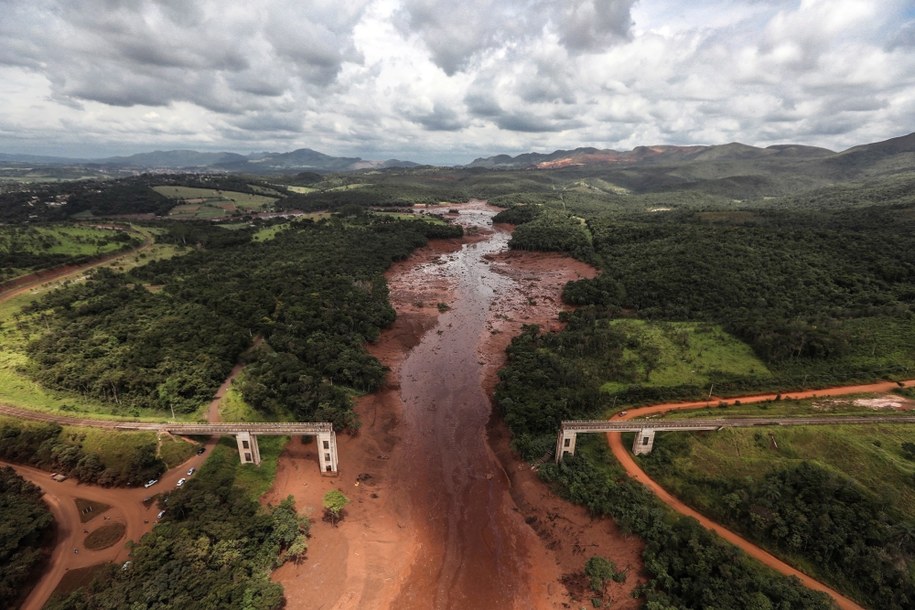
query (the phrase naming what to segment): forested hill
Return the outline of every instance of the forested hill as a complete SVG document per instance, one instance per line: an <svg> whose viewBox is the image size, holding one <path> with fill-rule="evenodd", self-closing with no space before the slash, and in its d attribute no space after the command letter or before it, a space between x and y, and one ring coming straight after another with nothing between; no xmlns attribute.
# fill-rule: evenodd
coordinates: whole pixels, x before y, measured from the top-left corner
<svg viewBox="0 0 915 610"><path fill-rule="evenodd" d="M47 386L80 393L110 403L113 410L128 414L140 407L192 412L210 398L240 356L259 337L264 339L250 357L243 391L248 402L265 413L303 420L328 420L340 427L357 427L347 388L372 391L382 379L383 367L362 348L394 319L382 273L393 260L402 259L432 236L459 236L462 230L439 222L401 221L364 216L298 223L272 239L200 251L121 274L99 269L86 281L53 292L28 307L23 321L37 335L29 346L29 374Z"/></svg>

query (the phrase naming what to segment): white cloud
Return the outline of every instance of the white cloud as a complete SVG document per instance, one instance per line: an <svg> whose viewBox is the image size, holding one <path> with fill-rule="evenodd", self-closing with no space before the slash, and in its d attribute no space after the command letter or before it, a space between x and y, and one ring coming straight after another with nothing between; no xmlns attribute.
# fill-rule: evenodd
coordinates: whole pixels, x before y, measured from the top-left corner
<svg viewBox="0 0 915 610"><path fill-rule="evenodd" d="M142 149L171 145L254 150L308 146L333 154L366 155L374 151L425 161L464 161L479 154L593 145L620 149L644 144L737 141L760 145L797 141L836 149L910 132L915 93L915 21L909 0L711 0L684 3L677 0L470 0L256 0L252 2L133 0L0 0L0 105L0 150L52 152L72 142L104 154L129 142Z"/></svg>

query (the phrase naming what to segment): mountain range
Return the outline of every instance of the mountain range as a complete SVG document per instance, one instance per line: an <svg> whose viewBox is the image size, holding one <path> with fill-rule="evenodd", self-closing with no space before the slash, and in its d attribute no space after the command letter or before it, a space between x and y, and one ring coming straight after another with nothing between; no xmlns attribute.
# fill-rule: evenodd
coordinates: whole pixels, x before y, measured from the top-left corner
<svg viewBox="0 0 915 610"><path fill-rule="evenodd" d="M141 171L160 170L214 171L267 174L308 171L331 172L341 172L398 167L403 168L415 167L420 164L394 159L379 161L367 160L357 157L335 157L306 148L283 153L265 152L244 155L228 152L200 152L192 150L171 150L95 159L84 159L0 153L0 162L11 164L24 164L58 166L81 166L119 170L132 169Z"/></svg>
<svg viewBox="0 0 915 610"><path fill-rule="evenodd" d="M663 167L676 166L692 167L697 174L718 175L732 173L749 162L759 169L787 167L809 164L816 173L859 171L863 168L880 172L915 167L915 133L885 141L857 146L841 152L816 147L790 144L762 148L736 143L706 146L640 146L628 151L585 147L548 153L526 153L515 156L499 155L477 159L462 167L501 170L545 170L580 167L587 168ZM79 165L96 169L139 171L211 171L271 174L309 171L334 172L417 167L418 163L393 159L382 161L365 160L359 157L336 157L305 148L287 152L264 152L245 155L228 152L200 152L192 150L159 151L99 159L80 159L0 153L0 163L69 166Z"/></svg>

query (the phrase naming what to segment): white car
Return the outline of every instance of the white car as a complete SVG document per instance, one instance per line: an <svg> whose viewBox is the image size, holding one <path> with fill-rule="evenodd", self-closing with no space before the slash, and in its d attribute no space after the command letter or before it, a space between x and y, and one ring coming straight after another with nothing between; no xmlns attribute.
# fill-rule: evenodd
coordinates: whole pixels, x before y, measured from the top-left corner
<svg viewBox="0 0 915 610"><path fill-rule="evenodd" d="M178 480L176 487L181 487L185 484L186 480L185 478L182 478Z"/></svg>
<svg viewBox="0 0 915 610"><path fill-rule="evenodd" d="M187 476L192 476L196 471L197 470L193 467L190 467L187 472Z"/></svg>
<svg viewBox="0 0 915 610"><path fill-rule="evenodd" d="M154 480L150 480L146 483L144 485L145 488L148 488L154 485L158 482L158 479L152 479Z"/></svg>

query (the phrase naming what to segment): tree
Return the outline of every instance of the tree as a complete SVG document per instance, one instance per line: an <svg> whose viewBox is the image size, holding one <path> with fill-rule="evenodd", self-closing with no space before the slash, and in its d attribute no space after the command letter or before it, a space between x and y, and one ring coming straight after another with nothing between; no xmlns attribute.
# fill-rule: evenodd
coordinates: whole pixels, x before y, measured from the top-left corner
<svg viewBox="0 0 915 610"><path fill-rule="evenodd" d="M344 513L344 509L350 500L339 490L331 490L325 494L323 499L324 515L324 519L332 523L336 527L337 523L342 520Z"/></svg>
<svg viewBox="0 0 915 610"><path fill-rule="evenodd" d="M614 563L603 557L597 556L593 556L587 560L585 567L585 574L589 579L592 590L600 595L604 595L607 583L615 578L617 573Z"/></svg>

